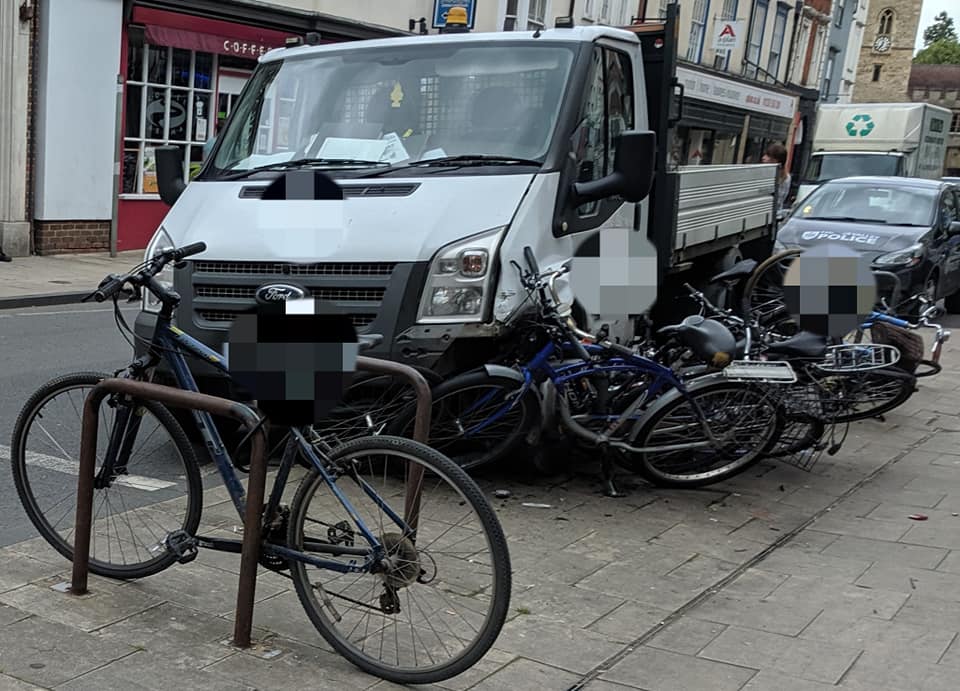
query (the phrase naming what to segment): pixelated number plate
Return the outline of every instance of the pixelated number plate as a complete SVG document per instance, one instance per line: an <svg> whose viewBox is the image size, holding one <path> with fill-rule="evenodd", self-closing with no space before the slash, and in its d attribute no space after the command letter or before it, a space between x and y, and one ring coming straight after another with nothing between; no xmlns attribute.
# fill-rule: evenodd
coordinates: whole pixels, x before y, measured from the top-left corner
<svg viewBox="0 0 960 691"><path fill-rule="evenodd" d="M793 383L797 381L796 374L789 362L779 361L734 361L722 370L725 377L732 380L740 380L765 381L773 383Z"/></svg>

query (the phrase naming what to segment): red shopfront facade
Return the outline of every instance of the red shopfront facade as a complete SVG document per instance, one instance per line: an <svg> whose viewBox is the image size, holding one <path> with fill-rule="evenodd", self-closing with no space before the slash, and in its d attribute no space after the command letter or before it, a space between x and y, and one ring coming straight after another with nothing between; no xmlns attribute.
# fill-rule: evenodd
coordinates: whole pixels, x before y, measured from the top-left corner
<svg viewBox="0 0 960 691"><path fill-rule="evenodd" d="M232 110L234 102L256 65L257 58L298 34L147 7L134 7L128 23L123 26L121 72L124 76L122 116L123 149L118 209L118 250L143 249L169 209L157 195L154 148L166 144L178 144L184 151L185 175L194 175L200 167L204 143L215 135Z"/></svg>

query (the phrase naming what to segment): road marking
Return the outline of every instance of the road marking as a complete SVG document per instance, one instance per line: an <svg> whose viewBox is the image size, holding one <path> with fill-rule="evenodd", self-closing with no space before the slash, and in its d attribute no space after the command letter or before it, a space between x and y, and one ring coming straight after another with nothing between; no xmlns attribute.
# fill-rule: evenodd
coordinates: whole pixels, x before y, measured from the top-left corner
<svg viewBox="0 0 960 691"><path fill-rule="evenodd" d="M76 476L79 468L79 462L39 453L28 451L26 455L26 464ZM152 492L176 486L176 483L138 475L123 475L116 478L115 483L135 489ZM11 460L11 451L9 446L0 445L0 460L7 461Z"/></svg>

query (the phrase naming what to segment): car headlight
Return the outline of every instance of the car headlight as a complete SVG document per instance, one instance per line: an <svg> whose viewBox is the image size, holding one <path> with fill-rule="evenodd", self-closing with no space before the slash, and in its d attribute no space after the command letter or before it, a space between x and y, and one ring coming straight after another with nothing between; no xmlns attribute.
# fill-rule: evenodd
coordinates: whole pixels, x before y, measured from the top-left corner
<svg viewBox="0 0 960 691"><path fill-rule="evenodd" d="M924 246L918 243L905 248L882 255L873 260L873 264L879 266L900 266L909 267L914 266L921 261L923 254Z"/></svg>
<svg viewBox="0 0 960 691"><path fill-rule="evenodd" d="M145 251L144 260L146 261L166 250L174 248L175 245L166 230L161 226L152 238ZM159 313L162 304L148 291L144 289L141 309L146 312ZM173 285L174 269L172 264L168 264L162 271L155 276L155 280L165 288L172 289Z"/></svg>
<svg viewBox="0 0 960 691"><path fill-rule="evenodd" d="M479 322L483 320L484 310L490 298L492 275L492 260L506 226L496 228L441 248L431 262L418 313L418 323L452 323Z"/></svg>

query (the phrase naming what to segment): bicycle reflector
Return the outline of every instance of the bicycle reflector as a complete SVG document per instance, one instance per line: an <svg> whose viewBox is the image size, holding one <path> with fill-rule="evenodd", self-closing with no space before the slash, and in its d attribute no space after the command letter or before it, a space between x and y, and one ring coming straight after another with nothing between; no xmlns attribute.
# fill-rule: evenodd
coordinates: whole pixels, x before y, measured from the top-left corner
<svg viewBox="0 0 960 691"><path fill-rule="evenodd" d="M256 309L238 315L230 328L227 349L231 375L238 386L257 403L257 407L276 425L301 426L315 423L323 419L341 400L354 375L359 347L357 334L349 316L336 313L329 304L308 298L257 305Z"/></svg>

